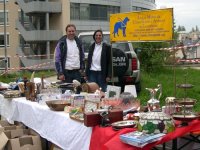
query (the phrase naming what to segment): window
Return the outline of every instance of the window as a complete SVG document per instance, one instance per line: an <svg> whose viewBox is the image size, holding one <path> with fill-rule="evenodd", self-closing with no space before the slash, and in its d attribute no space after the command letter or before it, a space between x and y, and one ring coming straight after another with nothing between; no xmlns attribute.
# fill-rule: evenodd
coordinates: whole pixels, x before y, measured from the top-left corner
<svg viewBox="0 0 200 150"><path fill-rule="evenodd" d="M111 14L119 13L120 12L120 8L115 6L108 6L108 10L107 11L109 17L110 15Z"/></svg>
<svg viewBox="0 0 200 150"><path fill-rule="evenodd" d="M94 42L93 37L93 35L80 35L79 37L82 42L82 43L84 47L84 50L87 54L89 51L89 46ZM113 43L112 46L113 48L117 48L122 50L125 51L130 51L130 50L129 46L127 42L123 43ZM110 35L108 34L104 34L103 40L105 43L110 44Z"/></svg>
<svg viewBox="0 0 200 150"><path fill-rule="evenodd" d="M6 69L5 68L6 64L5 59L5 57L0 57L0 70ZM11 58L7 57L7 66L9 69L10 65L10 59Z"/></svg>
<svg viewBox="0 0 200 150"><path fill-rule="evenodd" d="M79 20L80 18L80 10L79 12L80 8L80 4L78 3L71 3L70 6L70 18L75 20Z"/></svg>
<svg viewBox="0 0 200 150"><path fill-rule="evenodd" d="M155 3L155 0L144 0L150 2Z"/></svg>
<svg viewBox="0 0 200 150"><path fill-rule="evenodd" d="M25 15L27 14L23 14L23 16L22 16L22 12L21 11L18 13L19 17L19 21L22 21L22 17L23 17L25 23L29 23L29 16Z"/></svg>
<svg viewBox="0 0 200 150"><path fill-rule="evenodd" d="M90 9L89 4L80 4L80 19L83 20L89 20L89 15Z"/></svg>
<svg viewBox="0 0 200 150"><path fill-rule="evenodd" d="M133 6L132 9L134 11L140 11L147 10L149 9L145 8Z"/></svg>
<svg viewBox="0 0 200 150"><path fill-rule="evenodd" d="M109 20L109 18L110 14L119 13L120 11L120 7L116 6L99 5L91 4L85 4L75 3L71 3L70 6L70 16L72 20L107 20L105 21Z"/></svg>
<svg viewBox="0 0 200 150"><path fill-rule="evenodd" d="M0 12L0 25L4 25L4 12ZM8 24L8 12L6 12L6 24Z"/></svg>
<svg viewBox="0 0 200 150"><path fill-rule="evenodd" d="M0 3L3 3L4 1L5 0L0 0ZM7 3L9 0L6 0Z"/></svg>
<svg viewBox="0 0 200 150"><path fill-rule="evenodd" d="M107 7L103 5L90 5L90 19L93 20L108 20L107 11Z"/></svg>
<svg viewBox="0 0 200 150"><path fill-rule="evenodd" d="M4 47L5 45L4 36L5 35L1 33L0 36L0 47ZM7 34L7 47L9 44L9 34Z"/></svg>

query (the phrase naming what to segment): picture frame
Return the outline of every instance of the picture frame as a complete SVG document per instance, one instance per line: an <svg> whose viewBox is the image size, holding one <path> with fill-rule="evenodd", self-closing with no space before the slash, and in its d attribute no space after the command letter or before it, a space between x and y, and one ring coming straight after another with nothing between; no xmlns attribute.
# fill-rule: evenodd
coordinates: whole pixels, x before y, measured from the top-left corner
<svg viewBox="0 0 200 150"><path fill-rule="evenodd" d="M107 91L106 96L108 98L119 98L121 91L121 87L117 86L108 85L107 87Z"/></svg>
<svg viewBox="0 0 200 150"><path fill-rule="evenodd" d="M84 112L88 113L86 112L92 112L99 108L100 103L96 101L86 100L85 99L84 106Z"/></svg>
<svg viewBox="0 0 200 150"><path fill-rule="evenodd" d="M73 106L76 107L82 107L83 109L84 106L85 96L76 94L72 96L73 98Z"/></svg>

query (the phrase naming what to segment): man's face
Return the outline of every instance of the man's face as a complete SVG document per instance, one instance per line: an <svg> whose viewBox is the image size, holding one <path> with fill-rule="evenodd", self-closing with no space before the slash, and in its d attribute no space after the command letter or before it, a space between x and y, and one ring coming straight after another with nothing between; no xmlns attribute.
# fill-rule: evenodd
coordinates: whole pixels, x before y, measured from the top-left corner
<svg viewBox="0 0 200 150"><path fill-rule="evenodd" d="M68 39L73 40L74 39L76 30L75 29L72 25L71 27L68 27L66 32Z"/></svg>

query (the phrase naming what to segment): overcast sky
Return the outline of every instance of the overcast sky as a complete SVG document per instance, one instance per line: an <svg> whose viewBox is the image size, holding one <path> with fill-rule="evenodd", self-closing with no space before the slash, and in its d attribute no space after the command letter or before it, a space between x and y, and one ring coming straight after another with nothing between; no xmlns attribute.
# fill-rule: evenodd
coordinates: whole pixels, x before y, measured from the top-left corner
<svg viewBox="0 0 200 150"><path fill-rule="evenodd" d="M156 0L157 9L164 8L173 8L174 15L177 28L179 26L177 25L184 26L188 32L191 31L192 27L196 28L196 24L200 30L200 0Z"/></svg>

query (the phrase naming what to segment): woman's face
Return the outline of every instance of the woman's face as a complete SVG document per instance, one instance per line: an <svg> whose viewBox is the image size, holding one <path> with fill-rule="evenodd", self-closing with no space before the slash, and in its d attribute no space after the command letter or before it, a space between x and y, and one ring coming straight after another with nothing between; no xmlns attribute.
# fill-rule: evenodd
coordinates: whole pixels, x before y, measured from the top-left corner
<svg viewBox="0 0 200 150"><path fill-rule="evenodd" d="M99 44L102 42L102 33L100 32L96 32L95 37L95 41L98 45Z"/></svg>

